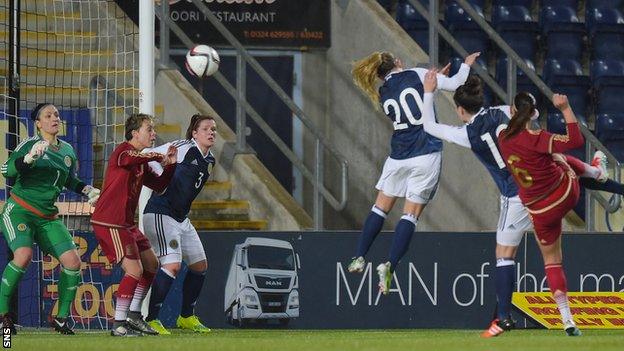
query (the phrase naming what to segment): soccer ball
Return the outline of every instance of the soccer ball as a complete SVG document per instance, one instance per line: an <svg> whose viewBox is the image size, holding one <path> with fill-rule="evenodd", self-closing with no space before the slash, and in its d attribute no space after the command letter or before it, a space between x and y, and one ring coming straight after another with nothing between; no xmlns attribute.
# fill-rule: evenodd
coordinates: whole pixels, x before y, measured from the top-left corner
<svg viewBox="0 0 624 351"><path fill-rule="evenodd" d="M219 69L220 59L218 53L212 47L205 45L197 45L187 52L185 65L189 73L190 73L194 76L201 78L213 75Z"/></svg>

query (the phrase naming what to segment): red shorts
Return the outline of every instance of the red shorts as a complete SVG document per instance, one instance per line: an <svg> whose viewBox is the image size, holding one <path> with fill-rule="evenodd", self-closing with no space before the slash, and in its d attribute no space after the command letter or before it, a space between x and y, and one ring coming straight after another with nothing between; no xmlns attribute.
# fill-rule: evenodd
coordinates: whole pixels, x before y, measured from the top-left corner
<svg viewBox="0 0 624 351"><path fill-rule="evenodd" d="M120 263L124 257L131 259L140 259L140 253L151 248L148 238L137 227L127 228L120 228L110 227L93 224L95 235L103 251L106 255L111 264Z"/></svg>
<svg viewBox="0 0 624 351"><path fill-rule="evenodd" d="M560 185L550 194L545 198L540 200L535 203L528 206L528 211L533 222L534 228L537 238L542 245L551 245L559 238L562 232L562 220L569 211L574 208L579 199L579 184L578 179L572 171L566 171Z"/></svg>

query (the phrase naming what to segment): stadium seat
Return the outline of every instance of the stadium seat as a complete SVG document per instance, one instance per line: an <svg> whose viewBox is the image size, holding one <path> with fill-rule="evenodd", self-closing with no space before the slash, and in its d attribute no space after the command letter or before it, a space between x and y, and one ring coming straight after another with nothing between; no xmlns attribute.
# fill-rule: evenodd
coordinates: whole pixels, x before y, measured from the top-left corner
<svg viewBox="0 0 624 351"><path fill-rule="evenodd" d="M606 84L611 81L613 81L613 78L624 78L624 61L614 60L596 60L591 62L590 67L590 75L592 80L592 84L596 87Z"/></svg>
<svg viewBox="0 0 624 351"><path fill-rule="evenodd" d="M493 7L502 6L520 6L524 7L529 10L532 8L534 0L494 0L492 1L492 5Z"/></svg>
<svg viewBox="0 0 624 351"><path fill-rule="evenodd" d="M586 11L586 25L591 36L598 31L607 31L619 28L624 25L624 16L620 10L616 8L597 8Z"/></svg>
<svg viewBox="0 0 624 351"><path fill-rule="evenodd" d="M598 114L596 117L595 129L597 138L609 149L620 162L624 162L624 114L620 113L618 114Z"/></svg>
<svg viewBox="0 0 624 351"><path fill-rule="evenodd" d="M608 113L613 114L622 112L622 100L624 96L624 77L611 77L607 79L604 78L599 81L599 85L594 85L595 109L596 113Z"/></svg>
<svg viewBox="0 0 624 351"><path fill-rule="evenodd" d="M588 12L586 19L586 23L589 31L589 40L591 44L591 55L593 60L600 59L615 59L624 60L624 17L620 11L616 9L593 9Z"/></svg>
<svg viewBox="0 0 624 351"><path fill-rule="evenodd" d="M577 61L572 59L547 59L544 64L543 71L543 79L547 85L551 85L555 82L562 77L573 76L582 76L583 72L581 64Z"/></svg>
<svg viewBox="0 0 624 351"><path fill-rule="evenodd" d="M480 58L486 59L490 42L489 39L483 30L475 28L466 28L452 32L454 37L468 53L477 52L481 52ZM458 55L455 52L454 55Z"/></svg>
<svg viewBox="0 0 624 351"><path fill-rule="evenodd" d="M571 106L577 116L588 116L590 109L590 105L589 92L591 84L588 76L558 76L551 86L553 92L567 95ZM558 111L552 104L548 104L548 112L556 112Z"/></svg>
<svg viewBox="0 0 624 351"><path fill-rule="evenodd" d="M598 8L622 8L624 5L624 0L586 0L586 11L588 12L591 10Z"/></svg>
<svg viewBox="0 0 624 351"><path fill-rule="evenodd" d="M470 29L476 29L480 28L462 7L457 4L453 2L446 7L445 17L445 21L448 25L451 32L456 32L457 30ZM474 4L475 10L479 13L481 17L484 17L483 13L482 8Z"/></svg>
<svg viewBox="0 0 624 351"><path fill-rule="evenodd" d="M554 27L560 26L567 23L580 23L579 19L575 10L570 7L564 6L547 6L541 8L540 15L540 24L543 33L547 33Z"/></svg>
<svg viewBox="0 0 624 351"><path fill-rule="evenodd" d="M494 6L492 9L492 26L498 29L500 25L507 23L519 23L532 22L532 18L530 13L528 9L522 6Z"/></svg>
<svg viewBox="0 0 624 351"><path fill-rule="evenodd" d="M523 71L517 68L517 76L516 80L517 84L516 89L517 92L526 91L534 95L534 96L539 102L541 94L540 94L539 90L526 75ZM507 83L507 57L499 59L496 65L496 80L499 85L504 89L506 89ZM525 63L532 69L535 71L535 67L532 61L533 60L525 59Z"/></svg>
<svg viewBox="0 0 624 351"><path fill-rule="evenodd" d="M515 23L503 23L498 26L497 30L502 39L522 58L534 61L537 53L537 40L538 34L536 26L531 24L533 22L517 22ZM501 56L505 54L501 52Z"/></svg>
<svg viewBox="0 0 624 351"><path fill-rule="evenodd" d="M397 6L396 20L399 25L406 31L416 29L428 29L428 21L417 12L413 6L406 1L400 1Z"/></svg>
<svg viewBox="0 0 624 351"><path fill-rule="evenodd" d="M411 38L426 52L428 52L429 44L429 32L428 28L426 29L416 29L406 30L406 31Z"/></svg>
<svg viewBox="0 0 624 351"><path fill-rule="evenodd" d="M485 7L485 0L467 0L467 2L474 6L476 6L482 9ZM446 6L455 5L459 6L456 1L452 0L446 0ZM430 0L424 0L428 2Z"/></svg>
<svg viewBox="0 0 624 351"><path fill-rule="evenodd" d="M583 23L561 23L559 24L546 26L544 34L545 38L546 46L546 59L572 59L581 62L584 49L583 37L585 36L585 29Z"/></svg>
<svg viewBox="0 0 624 351"><path fill-rule="evenodd" d="M570 8L576 11L578 9L579 1L577 0L541 0L540 3L540 7L553 6L565 6Z"/></svg>

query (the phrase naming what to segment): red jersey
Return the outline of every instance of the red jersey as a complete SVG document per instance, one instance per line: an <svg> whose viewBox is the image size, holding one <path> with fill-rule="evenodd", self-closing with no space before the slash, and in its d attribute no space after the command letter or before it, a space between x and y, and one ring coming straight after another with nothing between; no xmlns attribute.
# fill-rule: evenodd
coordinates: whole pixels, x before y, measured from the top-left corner
<svg viewBox="0 0 624 351"><path fill-rule="evenodd" d="M567 135L553 134L543 130L535 131L523 130L510 139L505 138L505 129L498 138L498 144L506 164L519 189L519 195L522 201L526 206L543 198L555 190L563 180L564 169L553 160L552 154L565 152L583 146L584 140L577 123L567 123Z"/></svg>
<svg viewBox="0 0 624 351"><path fill-rule="evenodd" d="M135 214L142 186L144 185L158 192L164 191L175 171L176 164L167 165L160 177L147 166L149 161L163 161L163 155L155 152L143 153L137 151L129 142L124 142L114 149L109 159L101 195L97 202L91 219L92 223L110 227L131 227L135 225Z"/></svg>

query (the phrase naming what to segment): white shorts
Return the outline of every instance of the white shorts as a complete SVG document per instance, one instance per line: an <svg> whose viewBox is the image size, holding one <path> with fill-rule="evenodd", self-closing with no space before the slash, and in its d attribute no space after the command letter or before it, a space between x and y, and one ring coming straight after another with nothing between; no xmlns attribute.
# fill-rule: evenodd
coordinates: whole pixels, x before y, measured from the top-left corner
<svg viewBox="0 0 624 351"><path fill-rule="evenodd" d="M397 197L403 197L414 203L427 204L434 196L438 186L441 164L441 151L436 153L428 154L402 160L398 160L388 157L384 165L381 176L375 187L388 196Z"/></svg>
<svg viewBox="0 0 624 351"><path fill-rule="evenodd" d="M169 216L151 213L145 213L143 217L143 223L145 234L152 245L160 261L161 265L173 263L179 263L183 261L190 265L206 259L204 248L195 229L188 218L181 223Z"/></svg>
<svg viewBox="0 0 624 351"><path fill-rule="evenodd" d="M510 198L501 195L500 200L500 211L496 237L497 244L508 246L518 246L520 243L525 232L534 229L528 212L520 200L519 196L515 196Z"/></svg>

